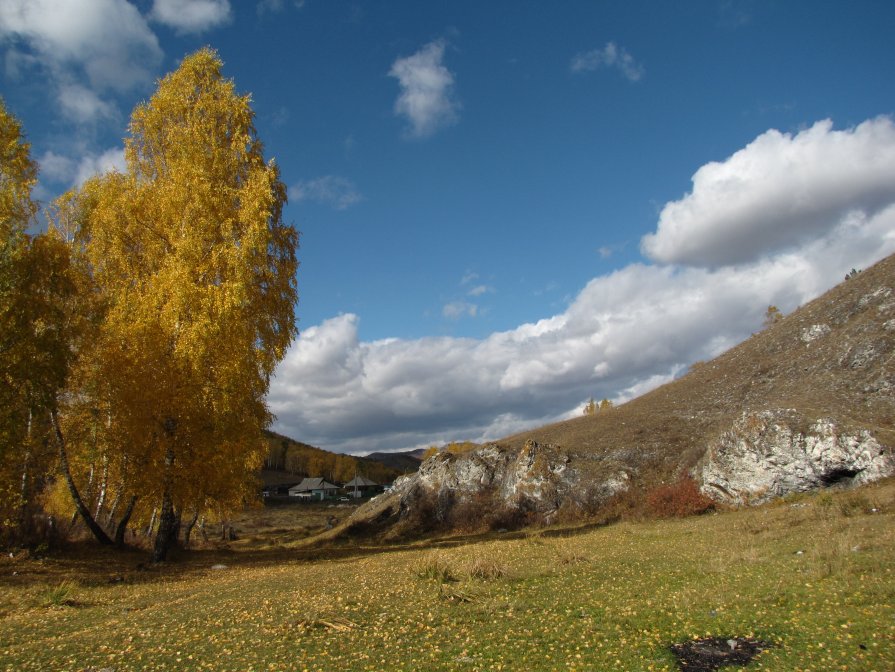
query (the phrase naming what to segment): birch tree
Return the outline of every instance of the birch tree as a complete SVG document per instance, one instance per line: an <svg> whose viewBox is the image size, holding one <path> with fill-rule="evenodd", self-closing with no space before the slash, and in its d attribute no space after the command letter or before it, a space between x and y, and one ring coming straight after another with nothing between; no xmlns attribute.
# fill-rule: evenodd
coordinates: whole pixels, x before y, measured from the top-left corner
<svg viewBox="0 0 895 672"><path fill-rule="evenodd" d="M67 377L78 320L72 308L75 304L76 284L67 246L54 230L34 235L27 233L39 208L30 196L37 179L37 167L30 157L30 147L24 140L20 125L0 101L0 511L3 529L8 534L28 534L31 504L41 488L53 463L53 453L48 448L49 414L55 407L56 398Z"/></svg>
<svg viewBox="0 0 895 672"><path fill-rule="evenodd" d="M102 175L86 182L75 198L80 208L76 237L104 307L95 339L80 361L79 385L107 420L115 454L107 461L115 483L127 463L125 494L160 510L153 559L163 561L176 537L179 515L191 516L202 507L234 507L250 492L250 480L266 451L261 432L272 420L265 399L271 374L296 332L294 321L297 232L281 218L287 194L274 161L266 162L254 125L249 96L237 95L233 82L222 76L222 64L214 50L203 49L184 59L179 68L161 80L154 96L133 111L125 144L127 172Z"/></svg>

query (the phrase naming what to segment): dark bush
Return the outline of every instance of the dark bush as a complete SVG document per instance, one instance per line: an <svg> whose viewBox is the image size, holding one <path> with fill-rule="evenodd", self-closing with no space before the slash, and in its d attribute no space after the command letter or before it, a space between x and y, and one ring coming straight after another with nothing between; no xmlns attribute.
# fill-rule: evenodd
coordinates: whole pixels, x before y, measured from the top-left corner
<svg viewBox="0 0 895 672"><path fill-rule="evenodd" d="M647 493L647 504L648 510L653 516L662 518L677 517L684 517L701 514L714 509L715 505L712 500L700 492L695 481L689 477L685 477L674 483L660 486Z"/></svg>

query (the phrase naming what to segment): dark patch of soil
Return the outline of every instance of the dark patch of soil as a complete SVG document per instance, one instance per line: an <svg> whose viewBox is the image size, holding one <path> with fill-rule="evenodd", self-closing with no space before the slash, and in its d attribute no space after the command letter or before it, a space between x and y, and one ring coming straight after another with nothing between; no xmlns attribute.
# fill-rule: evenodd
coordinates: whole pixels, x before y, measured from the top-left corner
<svg viewBox="0 0 895 672"><path fill-rule="evenodd" d="M694 640L679 644L675 644L670 647L671 651L677 658L680 669L686 672L715 672L722 667L732 665L745 666L760 652L772 646L771 644L760 640L754 640L741 637L714 637Z"/></svg>

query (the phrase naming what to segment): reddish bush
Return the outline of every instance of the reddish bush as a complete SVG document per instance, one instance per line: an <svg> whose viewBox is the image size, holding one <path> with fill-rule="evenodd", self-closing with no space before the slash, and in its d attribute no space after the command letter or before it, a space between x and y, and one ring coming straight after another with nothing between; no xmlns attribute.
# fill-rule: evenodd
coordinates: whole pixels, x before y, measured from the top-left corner
<svg viewBox="0 0 895 672"><path fill-rule="evenodd" d="M651 514L657 517L683 517L702 514L715 508L714 502L700 492L695 481L689 477L685 477L675 483L657 487L647 495L647 507Z"/></svg>

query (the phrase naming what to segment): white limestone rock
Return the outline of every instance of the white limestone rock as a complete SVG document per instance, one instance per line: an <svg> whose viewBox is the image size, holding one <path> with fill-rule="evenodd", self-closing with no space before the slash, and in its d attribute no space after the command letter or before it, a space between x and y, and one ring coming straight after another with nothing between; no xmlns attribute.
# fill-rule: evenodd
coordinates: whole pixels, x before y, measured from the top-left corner
<svg viewBox="0 0 895 672"><path fill-rule="evenodd" d="M801 333L801 341L808 344L830 333L831 329L828 324L815 324L810 327L803 329Z"/></svg>
<svg viewBox="0 0 895 672"><path fill-rule="evenodd" d="M883 446L867 431L843 431L833 420L822 418L807 422L795 410L783 409L743 414L733 427L712 444L694 471L703 493L718 501L736 505L762 503L793 492L801 492L832 485L856 485L871 482L895 473L895 460L890 449Z"/></svg>

